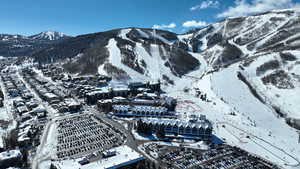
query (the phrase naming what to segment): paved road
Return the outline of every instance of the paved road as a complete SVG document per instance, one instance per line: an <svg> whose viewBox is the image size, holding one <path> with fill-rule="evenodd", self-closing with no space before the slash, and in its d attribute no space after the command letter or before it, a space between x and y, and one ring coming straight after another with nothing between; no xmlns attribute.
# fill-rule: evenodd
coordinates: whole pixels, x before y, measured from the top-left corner
<svg viewBox="0 0 300 169"><path fill-rule="evenodd" d="M133 149L137 151L139 151L137 147L138 147L138 142L134 137L130 131L130 129L132 125L131 122L129 125L128 123L129 130L128 130L121 124L111 119L106 117L105 114L99 112L97 109L93 108L89 108L89 112L90 111L97 117L101 119L109 124L110 124L114 127L119 130L126 136L126 140L125 144L132 148Z"/></svg>

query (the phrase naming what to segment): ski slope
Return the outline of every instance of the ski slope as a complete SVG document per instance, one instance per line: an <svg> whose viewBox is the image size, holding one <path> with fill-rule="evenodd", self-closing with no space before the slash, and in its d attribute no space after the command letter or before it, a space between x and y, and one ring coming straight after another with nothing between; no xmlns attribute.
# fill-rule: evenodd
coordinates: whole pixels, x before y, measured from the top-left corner
<svg viewBox="0 0 300 169"><path fill-rule="evenodd" d="M251 93L247 85L238 79L237 72L239 68L237 63L221 71L206 75L200 80L184 79L185 83L178 83L173 88L168 90L170 95L177 98L179 103L176 111L182 112L182 119L192 114L205 114L209 120L211 120L214 126L214 133L216 137L233 146L237 146L285 168L299 168L300 147L298 141L299 136L295 130L286 124L284 118L278 118L275 112L269 106L262 103L255 97ZM194 88L198 88L202 92L207 94L208 102L203 101L195 96ZM184 86L190 86L191 90L187 93L182 91ZM198 71L192 73L200 73L200 69Z"/></svg>

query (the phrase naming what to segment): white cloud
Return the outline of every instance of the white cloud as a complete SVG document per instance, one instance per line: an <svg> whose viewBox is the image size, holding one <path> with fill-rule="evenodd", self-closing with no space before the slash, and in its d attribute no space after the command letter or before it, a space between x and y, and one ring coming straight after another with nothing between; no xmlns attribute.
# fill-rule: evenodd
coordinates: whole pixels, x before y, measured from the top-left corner
<svg viewBox="0 0 300 169"><path fill-rule="evenodd" d="M209 0L205 0L207 1L203 1L201 4L191 7L190 10L193 11L199 9L214 8L218 8L220 5L219 1L215 0L217 1Z"/></svg>
<svg viewBox="0 0 300 169"><path fill-rule="evenodd" d="M161 25L153 25L153 27L151 28L156 29L171 29L176 27L176 24L175 23L171 23L167 25L163 24Z"/></svg>
<svg viewBox="0 0 300 169"><path fill-rule="evenodd" d="M299 3L294 3L293 0L252 0L249 2L248 2L245 0L236 0L235 3L236 4L232 7L230 7L225 11L217 15L217 17L221 18L226 17L231 17L246 16L252 14L264 12L277 9L282 9L299 7L300 5Z"/></svg>
<svg viewBox="0 0 300 169"><path fill-rule="evenodd" d="M191 27L203 27L209 25L204 21L200 21L190 20L192 21L187 21L182 24L183 27L188 27L186 28Z"/></svg>

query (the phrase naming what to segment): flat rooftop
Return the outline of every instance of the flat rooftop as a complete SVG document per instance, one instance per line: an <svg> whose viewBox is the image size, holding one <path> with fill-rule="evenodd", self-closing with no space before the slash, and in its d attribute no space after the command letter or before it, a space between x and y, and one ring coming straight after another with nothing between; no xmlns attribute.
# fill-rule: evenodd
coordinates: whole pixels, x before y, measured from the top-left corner
<svg viewBox="0 0 300 169"><path fill-rule="evenodd" d="M82 165L78 163L81 159L72 160L56 161L55 164L61 169L114 169L132 164L145 159L144 158L144 157L129 147L125 145L110 149L109 151L116 151L116 155L108 158L104 158L94 162L89 163L85 165Z"/></svg>

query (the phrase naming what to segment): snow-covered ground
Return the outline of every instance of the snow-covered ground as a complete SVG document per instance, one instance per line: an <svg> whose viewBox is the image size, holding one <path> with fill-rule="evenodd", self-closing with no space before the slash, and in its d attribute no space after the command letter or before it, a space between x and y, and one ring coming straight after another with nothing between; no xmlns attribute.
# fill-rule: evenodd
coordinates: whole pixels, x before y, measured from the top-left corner
<svg viewBox="0 0 300 169"><path fill-rule="evenodd" d="M2 128L0 125L0 147L3 147L4 143L4 142L3 138L5 134L9 133L9 132L17 127L17 123L13 117L12 110L13 112L13 100L18 98L12 98L8 96L4 85L2 80L0 80L0 87L3 92L4 96L3 107L0 108L0 120L3 121L1 120L8 122L8 124L7 128Z"/></svg>
<svg viewBox="0 0 300 169"><path fill-rule="evenodd" d="M46 124L43 134L41 138L41 143L37 149L36 155L32 163L32 168L35 169L40 169L49 168L51 163L50 159L55 159L56 155L57 135L56 124L53 122L51 121Z"/></svg>
<svg viewBox="0 0 300 169"><path fill-rule="evenodd" d="M245 68L245 71L242 72L243 74L251 84L265 100L269 103L278 107L289 117L296 118L300 119L300 103L299 105L300 99L300 84L299 79L293 78L292 74L300 76L300 65L294 63L297 61L293 61L285 62L283 65L279 55L277 54L270 54L262 57L258 57L255 61ZM283 70L288 73L291 78L290 84L291 82L295 88L289 89L280 89L270 84L266 85L262 82L261 78L262 78L266 75L270 74L276 70ZM263 64L272 60L277 60L280 64L279 68L274 70L269 70L261 75L256 75L256 69ZM300 61L300 51L285 51L293 54Z"/></svg>
<svg viewBox="0 0 300 169"><path fill-rule="evenodd" d="M162 86L168 95L172 96L177 98L179 103L177 110L183 114L182 118L194 114L204 114L214 124L214 135L218 138L229 144L239 147L279 165L285 168L299 168L300 147L298 143L298 135L295 129L288 126L285 122L283 118L278 118L276 114L271 107L260 102L250 91L247 85L238 79L237 72L241 70L238 63L222 69L217 72L206 74L208 66L203 58L200 54L191 54L200 61L201 65L198 70L189 73L181 78L169 76L175 81L175 86ZM121 54L115 40L111 39L107 47L110 53L109 63L125 71L137 81L151 80L158 77L159 72L158 70L159 64L156 58L159 54L157 46L153 45L151 47L152 52L150 56L138 43L135 49L138 53L138 59L143 58L147 63L152 63L146 74L149 76L142 75L132 69L121 63ZM203 101L195 96L195 92L194 88L198 88L203 93L207 94L208 101ZM249 74L254 73L250 68L242 73ZM133 133L139 140L149 140L149 138L143 138ZM169 71L169 69L165 69L162 65L160 71ZM99 72L104 73L103 67L99 67ZM290 71L299 71L297 66ZM184 92L184 88L189 88L190 92ZM40 165L49 165L46 162ZM168 75L172 74L169 72L164 72ZM68 161L62 163L68 164Z"/></svg>
<svg viewBox="0 0 300 169"><path fill-rule="evenodd" d="M141 80L145 80L145 76L144 76L132 69L125 65L121 62L122 58L120 49L117 46L117 41L114 39L110 39L109 44L108 42L107 48L110 54L110 57L108 58L108 62L112 64L114 66L119 67L117 68L121 69L137 79ZM105 72L107 72L100 67L98 69L99 74Z"/></svg>
<svg viewBox="0 0 300 169"><path fill-rule="evenodd" d="M223 98L224 102L232 108L236 114L237 117L220 120L218 123L229 127L224 127L237 137L245 136L246 135L250 136L250 140L240 142L237 138L229 141L253 153L255 153L281 165L287 164L292 165L298 164L298 161L291 157L300 157L300 150L298 142L298 136L297 132L286 124L284 119L278 118L275 112L269 107L262 103L256 98L252 94L246 85L239 80L237 76L236 70L238 70L238 65L232 65L232 66L220 72L213 74L211 81L213 90L219 98ZM216 131L217 135L224 136L224 128L220 127Z"/></svg>
<svg viewBox="0 0 300 169"><path fill-rule="evenodd" d="M55 82L51 79L51 78L44 75L43 72L35 67L32 67L32 69L36 74L37 72L38 76L45 79L49 82L50 82L55 85L57 83Z"/></svg>
<svg viewBox="0 0 300 169"><path fill-rule="evenodd" d="M206 75L200 80L191 80L185 79L185 83L180 83L171 89L168 89L170 95L178 98L179 104L178 111L183 112L187 116L191 114L205 114L209 120L211 120L214 126L214 134L222 140L229 144L239 147L273 162L285 168L295 168L300 167L299 165L300 149L298 141L299 136L296 131L296 130L288 126L283 118L278 118L275 112L268 106L261 103L258 99L254 97L246 85L237 78L238 63L220 71ZM207 94L208 99L212 102L205 102L195 97L195 94L193 90L187 93L182 91L184 85L192 88L199 88L199 90ZM192 73L200 73L199 70Z"/></svg>
<svg viewBox="0 0 300 169"><path fill-rule="evenodd" d="M227 68L215 73L206 75L200 80L195 77L200 77L207 69L206 63L201 55L193 54L201 63L199 70L191 72L182 78L175 81L176 86L162 86L167 94L177 98L179 102L178 111L184 114L183 118L191 114L204 114L214 125L214 134L227 143L239 147L282 166L285 168L293 168L293 166L298 165L298 157L300 157L300 150L298 142L298 134L294 129L288 126L282 118L278 118L276 113L268 106L263 104L256 98L252 94L246 85L238 79L237 74L239 70L238 63ZM196 97L193 90L187 93L182 91L186 87L191 88L197 88L202 92L207 94L208 98L211 102L205 102ZM229 115L234 112L235 115ZM143 140L146 138L139 138Z"/></svg>
<svg viewBox="0 0 300 169"><path fill-rule="evenodd" d="M114 39L110 39L107 48L109 52L109 57L107 61L107 62L120 69L126 72L133 80L142 81L156 80L161 79L162 74L163 75L168 75L168 78L172 80L176 80L180 78L174 76L169 68L164 65L165 61L162 60L162 56L166 56L167 55L166 51L162 46L162 50L162 54L159 49L160 47L157 45L152 44L150 50L150 55L144 48L141 43L136 43L136 47L133 50L137 56L137 60L140 65L142 65L142 62L146 63L147 69L145 69L146 71L143 75L124 64L122 62L122 57L121 52L117 45L117 41ZM104 69L105 64L98 66L98 73L106 75L107 73ZM123 30L120 35L121 36L123 37L126 32L124 34Z"/></svg>

